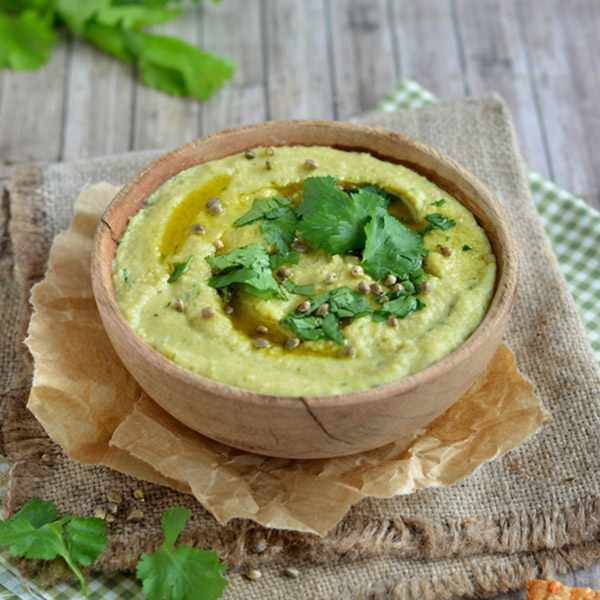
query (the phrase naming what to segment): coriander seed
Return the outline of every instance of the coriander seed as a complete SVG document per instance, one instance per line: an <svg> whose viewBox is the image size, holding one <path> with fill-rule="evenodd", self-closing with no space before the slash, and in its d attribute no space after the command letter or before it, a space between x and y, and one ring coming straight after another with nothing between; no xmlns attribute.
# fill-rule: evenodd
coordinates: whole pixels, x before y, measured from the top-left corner
<svg viewBox="0 0 600 600"><path fill-rule="evenodd" d="M250 160L251 158L252 160L255 156L255 154L253 150L251 149L249 149L245 151L245 158Z"/></svg>
<svg viewBox="0 0 600 600"><path fill-rule="evenodd" d="M350 270L351 275L355 278L360 278L364 276L364 271L363 267L359 265L354 265Z"/></svg>
<svg viewBox="0 0 600 600"><path fill-rule="evenodd" d="M265 166L266 170L272 170L272 164L270 160L266 160L265 162Z"/></svg>
<svg viewBox="0 0 600 600"><path fill-rule="evenodd" d="M313 170L317 168L318 168L318 163L312 159L307 159L305 162L305 167L308 169Z"/></svg>
<svg viewBox="0 0 600 600"><path fill-rule="evenodd" d="M374 295L380 296L384 294L384 292L383 288L380 284L376 283L373 283L370 288Z"/></svg>
<svg viewBox="0 0 600 600"><path fill-rule="evenodd" d="M275 151L273 147L269 147L265 148L265 155L270 156L274 156L275 152Z"/></svg>
<svg viewBox="0 0 600 600"><path fill-rule="evenodd" d="M285 567L283 571L284 575L285 575L290 578L298 578L300 574L299 570L293 567Z"/></svg>
<svg viewBox="0 0 600 600"><path fill-rule="evenodd" d="M216 314L216 312L214 308L210 306L208 306L203 308L201 312L203 319L207 319L205 320L212 319Z"/></svg>
<svg viewBox="0 0 600 600"><path fill-rule="evenodd" d="M214 246L216 250L218 250L222 249L224 246L224 244L222 240L218 239L216 241L215 239Z"/></svg>
<svg viewBox="0 0 600 600"><path fill-rule="evenodd" d="M405 288L404 287L401 283L397 283L393 285L392 290L394 292L400 292L404 291Z"/></svg>
<svg viewBox="0 0 600 600"><path fill-rule="evenodd" d="M183 301L181 298L177 298L174 303L174 308L179 312L184 312L185 306Z"/></svg>
<svg viewBox="0 0 600 600"><path fill-rule="evenodd" d="M294 349L296 348L300 345L301 341L299 338L295 337L295 338L288 339L286 342L286 347L290 349Z"/></svg>
<svg viewBox="0 0 600 600"><path fill-rule="evenodd" d="M263 335L269 332L269 328L263 325L260 325L255 328L255 332Z"/></svg>
<svg viewBox="0 0 600 600"><path fill-rule="evenodd" d="M216 216L220 215L223 211L224 210L221 203L220 199L216 199L217 201L208 206L207 207L207 211Z"/></svg>
<svg viewBox="0 0 600 600"><path fill-rule="evenodd" d="M280 267L276 272L276 273L281 279L289 278L291 274L291 269L287 267Z"/></svg>
<svg viewBox="0 0 600 600"><path fill-rule="evenodd" d="M364 280L361 280L358 284L357 288L358 292L363 293L361 294L366 294L369 292L370 288L368 282Z"/></svg>
<svg viewBox="0 0 600 600"><path fill-rule="evenodd" d="M397 277L391 273L386 276L384 280L384 284L389 287L393 286L397 281Z"/></svg>
<svg viewBox="0 0 600 600"><path fill-rule="evenodd" d="M297 307L296 311L299 313L305 313L309 311L311 306L309 301L304 301Z"/></svg>
<svg viewBox="0 0 600 600"><path fill-rule="evenodd" d="M224 312L229 315L233 314L234 310L233 306L227 305L224 308Z"/></svg>
<svg viewBox="0 0 600 600"><path fill-rule="evenodd" d="M217 197L212 197L208 199L205 205L207 209L211 207L213 205L217 203L221 203L221 199Z"/></svg>
<svg viewBox="0 0 600 600"><path fill-rule="evenodd" d="M440 246L439 251L440 249L440 252L443 256L448 257L452 255L452 249L446 246Z"/></svg>
<svg viewBox="0 0 600 600"><path fill-rule="evenodd" d="M290 248L298 252L302 253L306 252L307 248L307 246L301 242L297 240L290 244Z"/></svg>
<svg viewBox="0 0 600 600"><path fill-rule="evenodd" d="M202 235L200 234L205 234L206 230L204 226L200 223L196 223L192 225L192 232L195 234Z"/></svg>
<svg viewBox="0 0 600 600"><path fill-rule="evenodd" d="M345 357L350 357L354 355L355 354L355 350L353 346L349 345L341 349L340 354Z"/></svg>
<svg viewBox="0 0 600 600"><path fill-rule="evenodd" d="M255 581L259 580L262 576L262 574L260 570L256 569L248 569L245 573L245 577L251 581Z"/></svg>
<svg viewBox="0 0 600 600"><path fill-rule="evenodd" d="M267 339L263 338L256 338L253 343L254 347L257 348L267 348L270 346L270 342Z"/></svg>
<svg viewBox="0 0 600 600"><path fill-rule="evenodd" d="M390 327L397 327L398 323L398 319L397 318L392 316L388 319L388 323Z"/></svg>
<svg viewBox="0 0 600 600"><path fill-rule="evenodd" d="M428 293L431 289L431 283L428 279L421 284L421 292L426 293Z"/></svg>
<svg viewBox="0 0 600 600"><path fill-rule="evenodd" d="M319 316L325 316L328 312L329 308L329 304L327 303L322 303L317 309L316 314Z"/></svg>
<svg viewBox="0 0 600 600"><path fill-rule="evenodd" d="M337 276L336 273L332 272L331 272L327 274L325 278L325 283L332 283L336 281L337 280Z"/></svg>

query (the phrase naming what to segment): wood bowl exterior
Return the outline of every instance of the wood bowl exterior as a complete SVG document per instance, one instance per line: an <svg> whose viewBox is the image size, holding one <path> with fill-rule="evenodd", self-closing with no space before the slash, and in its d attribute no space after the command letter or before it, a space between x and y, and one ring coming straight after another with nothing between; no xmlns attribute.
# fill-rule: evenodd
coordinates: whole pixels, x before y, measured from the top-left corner
<svg viewBox="0 0 600 600"><path fill-rule="evenodd" d="M201 138L174 150L154 162L128 182L111 203L98 226L93 245L91 270L94 293L103 324L119 357L144 390L169 413L189 427L215 440L244 450L266 455L289 458L320 458L352 454L384 445L428 424L448 409L471 385L491 359L502 338L516 294L518 275L518 251L509 221L500 204L480 181L450 158L420 143L390 132L360 125L317 121L279 121L237 128ZM278 146L283 145L324 145L346 150L363 151L390 162L403 164L422 174L453 195L471 210L488 235L498 262L496 289L487 313L477 329L459 348L437 363L405 379L375 388L347 394L312 397L284 397L261 394L233 387L198 375L178 366L157 352L134 333L117 305L112 280L112 263L118 241L126 228L129 217L142 208L147 198L167 180L184 169L257 146Z"/></svg>

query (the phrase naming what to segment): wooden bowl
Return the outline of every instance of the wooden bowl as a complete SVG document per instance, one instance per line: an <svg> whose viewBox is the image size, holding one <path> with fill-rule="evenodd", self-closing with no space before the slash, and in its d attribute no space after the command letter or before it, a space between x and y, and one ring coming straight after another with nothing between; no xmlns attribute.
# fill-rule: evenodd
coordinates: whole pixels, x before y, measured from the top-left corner
<svg viewBox="0 0 600 600"><path fill-rule="evenodd" d="M359 125L317 121L280 121L242 127L207 136L176 149L158 159L129 181L112 201L98 227L93 244L91 272L95 297L103 323L117 353L132 375L156 402L180 421L204 435L228 445L260 454L290 458L318 458L352 454L384 445L428 424L449 408L469 387L484 369L501 341L516 294L518 271L518 252L509 221L500 204L479 180L447 156L418 142L390 132ZM138 211L157 188L182 170L257 146L278 146L283 145L324 145L346 150L367 152L386 161L403 164L422 174L458 199L471 210L488 235L497 259L497 277L495 293L485 316L473 334L450 355L429 367L400 381L354 393L313 397L286 397L261 394L230 386L190 372L161 355L134 333L117 305L112 280L112 263L117 244L127 225L129 217Z"/></svg>

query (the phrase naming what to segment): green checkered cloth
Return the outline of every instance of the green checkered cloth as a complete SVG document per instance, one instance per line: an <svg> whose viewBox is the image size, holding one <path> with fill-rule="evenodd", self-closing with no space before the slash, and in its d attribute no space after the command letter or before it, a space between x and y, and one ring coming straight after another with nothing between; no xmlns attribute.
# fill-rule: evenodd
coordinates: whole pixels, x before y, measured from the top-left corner
<svg viewBox="0 0 600 600"><path fill-rule="evenodd" d="M600 302L600 219L600 213L529 168L527 174L531 191L543 224L587 331L598 362L600 362L600 311L597 307ZM48 589L42 590L21 578L10 559L8 551L0 552L0 600L12 600L27 599L70 600L82 597L78 584L69 585L65 584ZM135 578L118 573L92 575L88 584L88 598L92 600L125 600L144 597ZM434 95L414 81L404 80L393 92L376 106L375 110L387 112L433 104L437 101ZM9 464L0 457L0 474L9 470Z"/></svg>

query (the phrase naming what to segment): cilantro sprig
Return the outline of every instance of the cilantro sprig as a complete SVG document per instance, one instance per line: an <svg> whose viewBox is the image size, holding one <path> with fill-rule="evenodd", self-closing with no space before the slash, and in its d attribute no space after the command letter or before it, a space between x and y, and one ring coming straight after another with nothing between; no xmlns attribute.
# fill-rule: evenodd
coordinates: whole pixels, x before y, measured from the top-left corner
<svg viewBox="0 0 600 600"><path fill-rule="evenodd" d="M143 591L149 600L214 600L222 594L227 582L222 576L227 570L226 566L220 562L217 554L213 551L203 551L189 546L181 545L174 549L175 543L190 515L190 510L182 508L175 508L165 512L162 519L164 538L162 545L154 552L149 554L142 554L136 568L136 575L143 583Z"/></svg>
<svg viewBox="0 0 600 600"><path fill-rule="evenodd" d="M48 61L56 38L55 29L66 27L71 33L84 38L104 51L122 60L136 64L142 80L148 85L173 95L191 96L203 100L208 98L232 76L235 68L233 61L204 51L176 38L146 33L142 28L177 19L183 12L177 7L183 0L145 0L141 1L105 0L84 1L62 0L0 0L0 68L8 67L16 70L37 69Z"/></svg>
<svg viewBox="0 0 600 600"><path fill-rule="evenodd" d="M371 314L371 306L368 300L362 295L345 286L335 290L321 293L313 296L307 300L309 307L303 313L297 308L280 322L305 340L329 339L341 345L345 345L346 341L340 329L341 319L350 318L356 319ZM328 304L328 312L324 315L318 315L317 311L322 304Z"/></svg>
<svg viewBox="0 0 600 600"><path fill-rule="evenodd" d="M270 259L267 249L261 244L255 242L222 255L205 257L215 275L208 281L211 287L221 290L224 296L228 298L232 291L231 286L235 284L243 284L243 290L247 293L258 297L264 300L275 298L286 299L286 295L272 273Z"/></svg>
<svg viewBox="0 0 600 600"><path fill-rule="evenodd" d="M9 553L13 556L49 561L61 556L80 581L82 594L87 595L86 583L82 573L77 565L88 566L98 558L107 545L106 528L104 521L95 517L77 518L70 514L60 517L56 506L51 501L44 501L39 498L32 498L10 520L0 521L0 544L9 547Z"/></svg>

